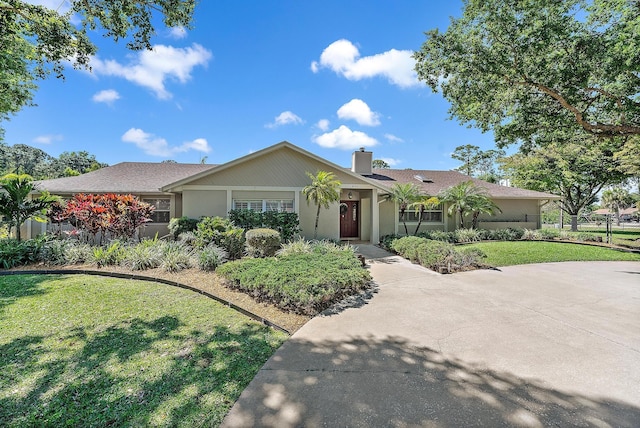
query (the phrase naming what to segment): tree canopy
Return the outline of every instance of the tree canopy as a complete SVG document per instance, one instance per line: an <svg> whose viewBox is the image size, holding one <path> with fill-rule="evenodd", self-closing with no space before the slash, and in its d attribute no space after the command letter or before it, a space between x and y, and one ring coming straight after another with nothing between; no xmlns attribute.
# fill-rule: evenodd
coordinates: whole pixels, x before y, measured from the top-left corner
<svg viewBox="0 0 640 428"><path fill-rule="evenodd" d="M504 150L489 150L483 151L477 146L469 144L462 146L457 146L451 156L454 159L460 161L462 165L454 169L470 176L488 178L497 175L495 168L495 164L497 160L505 155Z"/></svg>
<svg viewBox="0 0 640 428"><path fill-rule="evenodd" d="M44 179L49 179L82 174L107 166L107 163L102 163L96 160L95 155L91 154L86 151L72 152L63 152L56 158L37 148L22 144L17 144L9 146L0 142L0 174L6 174L11 172L28 174L37 180Z"/></svg>
<svg viewBox="0 0 640 428"><path fill-rule="evenodd" d="M8 174L0 178L0 220L9 225L9 232L13 228L15 228L17 240L21 240L21 232L20 227L25 221L31 218L40 221L46 221L44 217L46 209L58 199L50 195L44 190L39 197L34 199L29 199L29 194L37 189L33 182L33 178L26 174Z"/></svg>
<svg viewBox="0 0 640 428"><path fill-rule="evenodd" d="M503 159L503 169L509 177L514 186L529 189L554 193L563 197L559 204L561 209L572 217L572 228L577 229L576 217L582 209L595 202L597 195L605 186L620 183L625 177L624 173L619 171L619 164L614 157L614 153L618 149L613 140L601 140L591 137L585 140L579 140L569 143L555 143L531 151L527 153L519 153Z"/></svg>
<svg viewBox="0 0 640 428"><path fill-rule="evenodd" d="M435 91L440 91L450 103L450 115L462 122L479 128L484 131L493 130L499 147L518 142L533 146L558 140L558 133L576 134L576 130L599 137L620 137L640 135L640 14L637 2L628 0L536 0L526 1L500 0L466 0L462 17L453 19L445 33L436 29L426 32L427 39L415 55L417 76Z"/></svg>
<svg viewBox="0 0 640 428"><path fill-rule="evenodd" d="M102 29L104 36L116 40L127 40L127 48L134 50L151 49L151 38L155 33L154 23L159 15L167 27L180 26L190 27L196 0L69 0L70 8L64 12L21 0L1 0L0 5L0 123L32 103L38 80L44 78L53 73L58 77L62 77L66 61L70 61L75 68L89 68L91 56L97 52L87 33Z"/></svg>

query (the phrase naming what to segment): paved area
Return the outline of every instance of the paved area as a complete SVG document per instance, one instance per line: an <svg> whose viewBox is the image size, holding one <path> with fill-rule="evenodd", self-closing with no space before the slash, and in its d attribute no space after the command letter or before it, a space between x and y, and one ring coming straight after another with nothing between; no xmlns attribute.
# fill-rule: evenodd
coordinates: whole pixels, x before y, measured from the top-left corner
<svg viewBox="0 0 640 428"><path fill-rule="evenodd" d="M557 263L502 268L442 276L372 248L363 248L377 286L374 291L311 320L272 356L241 396L222 425L228 427L270 426L275 427L307 426L400 427L520 426L529 427L555 426L640 427L640 262L619 262Z"/></svg>

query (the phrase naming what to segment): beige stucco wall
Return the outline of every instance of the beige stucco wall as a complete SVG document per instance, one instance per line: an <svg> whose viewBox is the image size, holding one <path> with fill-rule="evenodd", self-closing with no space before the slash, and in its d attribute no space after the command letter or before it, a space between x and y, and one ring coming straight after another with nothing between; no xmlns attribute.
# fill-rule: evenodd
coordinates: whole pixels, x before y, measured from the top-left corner
<svg viewBox="0 0 640 428"><path fill-rule="evenodd" d="M314 174L319 170L333 172L343 185L356 183L362 184L361 180L350 175L341 169L331 168L327 165L287 147L284 147L276 151L264 154L256 158L247 160L239 164L188 183L189 186L197 185L278 187L300 187L306 185L310 181L305 172Z"/></svg>
<svg viewBox="0 0 640 428"><path fill-rule="evenodd" d="M495 229L499 228L512 227L534 229L539 228L540 214L539 200L510 200L506 199L500 200L497 199L493 201L499 206L502 211L497 213L493 217L485 214L480 215L480 220L479 227L486 229Z"/></svg>
<svg viewBox="0 0 640 428"><path fill-rule="evenodd" d="M321 208L320 212L317 236L319 240L325 238L330 239L339 239L340 228L339 219L339 204L335 203L330 205L329 209ZM301 195L300 210L299 215L301 231L301 235L308 239L312 239L314 235L314 231L317 208L313 203L307 204L303 194Z"/></svg>
<svg viewBox="0 0 640 428"><path fill-rule="evenodd" d="M389 201L385 201L378 204L379 210L379 227L380 237L387 235L396 233L395 224L397 216L396 209L396 204Z"/></svg>
<svg viewBox="0 0 640 428"><path fill-rule="evenodd" d="M227 217L227 192L223 190L184 190L182 196L183 205L182 209L183 215L192 218L199 218L205 216L214 216Z"/></svg>

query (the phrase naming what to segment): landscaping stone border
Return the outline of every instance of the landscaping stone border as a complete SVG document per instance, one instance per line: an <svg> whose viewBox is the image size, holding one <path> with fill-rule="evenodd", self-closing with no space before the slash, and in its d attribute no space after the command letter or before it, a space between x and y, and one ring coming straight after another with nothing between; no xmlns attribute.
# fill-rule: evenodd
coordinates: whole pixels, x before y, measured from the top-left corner
<svg viewBox="0 0 640 428"><path fill-rule="evenodd" d="M166 279L134 274L101 271L81 269L45 269L43 270L22 270L0 271L0 276L39 274L43 275L64 274L78 274L102 276L124 279L137 280L160 283L192 291L201 294L243 314L267 326L291 335L291 332L284 328L239 306L224 299L202 290L188 285Z"/></svg>

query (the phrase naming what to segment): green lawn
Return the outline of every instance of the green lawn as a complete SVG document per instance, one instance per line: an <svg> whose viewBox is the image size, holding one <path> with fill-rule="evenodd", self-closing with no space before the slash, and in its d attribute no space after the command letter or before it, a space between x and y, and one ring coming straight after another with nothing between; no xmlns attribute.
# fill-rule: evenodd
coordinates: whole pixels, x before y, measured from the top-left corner
<svg viewBox="0 0 640 428"><path fill-rule="evenodd" d="M169 426L206 427L218 425L238 396L277 347L288 337L284 334L270 329L212 300L193 292L155 283L79 275L22 275L0 277L0 427L42 426Z"/></svg>
<svg viewBox="0 0 640 428"><path fill-rule="evenodd" d="M616 260L635 261L640 261L640 254L629 253L603 247L563 243L532 241L509 241L507 242L487 242L468 245L463 246L480 248L487 256L485 263L492 266L502 266L535 263L571 261L612 261Z"/></svg>

